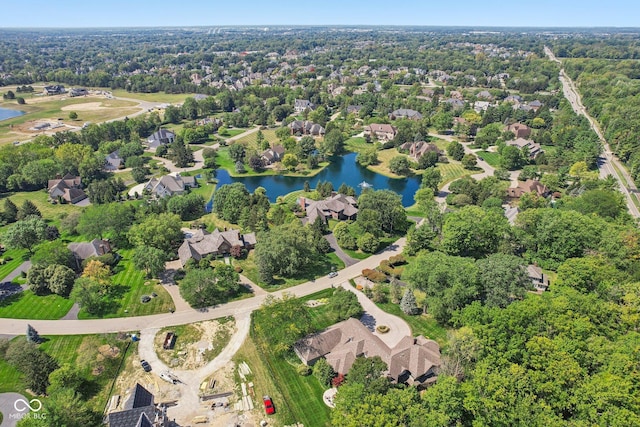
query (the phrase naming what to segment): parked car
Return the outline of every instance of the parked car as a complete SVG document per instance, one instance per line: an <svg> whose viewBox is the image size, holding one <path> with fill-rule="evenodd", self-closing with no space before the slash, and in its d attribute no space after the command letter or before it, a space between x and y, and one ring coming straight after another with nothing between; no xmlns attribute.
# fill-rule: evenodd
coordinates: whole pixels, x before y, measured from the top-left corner
<svg viewBox="0 0 640 427"><path fill-rule="evenodd" d="M145 360L141 360L141 365L145 372L150 372L152 369L149 363Z"/></svg>
<svg viewBox="0 0 640 427"><path fill-rule="evenodd" d="M275 408L273 404L272 399L268 396L263 396L263 401L265 409L266 414L270 415L275 413Z"/></svg>
<svg viewBox="0 0 640 427"><path fill-rule="evenodd" d="M331 272L330 272L328 276L329 278L333 278L337 276L338 276L338 272L334 271L333 271Z"/></svg>

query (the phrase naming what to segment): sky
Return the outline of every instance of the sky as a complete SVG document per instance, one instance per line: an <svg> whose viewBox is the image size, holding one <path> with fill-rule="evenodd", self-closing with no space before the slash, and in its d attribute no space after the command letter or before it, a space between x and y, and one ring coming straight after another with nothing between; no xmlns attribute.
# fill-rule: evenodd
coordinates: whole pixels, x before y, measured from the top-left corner
<svg viewBox="0 0 640 427"><path fill-rule="evenodd" d="M4 0L1 9L3 17L0 28L19 27L139 27L176 26L289 25L400 25L542 27L640 27L640 1L636 0L408 0L399 1L379 0L243 0L239 1L215 0Z"/></svg>

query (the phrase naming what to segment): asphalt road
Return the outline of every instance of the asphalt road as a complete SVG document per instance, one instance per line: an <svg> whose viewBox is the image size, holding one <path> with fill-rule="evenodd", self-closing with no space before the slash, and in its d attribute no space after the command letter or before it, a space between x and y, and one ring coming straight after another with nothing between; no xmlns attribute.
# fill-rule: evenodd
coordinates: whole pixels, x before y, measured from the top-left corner
<svg viewBox="0 0 640 427"><path fill-rule="evenodd" d="M16 393L2 393L0 396L0 411L3 415L3 419L0 427L14 427L19 420L21 416L29 416L27 411L20 412L15 409L14 404L18 399L27 400L23 395Z"/></svg>
<svg viewBox="0 0 640 427"><path fill-rule="evenodd" d="M172 313L110 319L72 320L54 320L0 319L0 334L15 335L24 335L28 324L32 325L41 335L69 335L111 333L126 331L139 331L151 328L180 325L223 317L247 314L260 307L265 298L270 294L280 298L285 292L298 296L305 296L356 277L366 268L374 268L383 260L401 253L406 243L406 238L401 238L383 251L344 269L339 271L337 276L333 278L323 277L278 292L256 294L252 298L235 301L223 305L201 310L185 308Z"/></svg>
<svg viewBox="0 0 640 427"><path fill-rule="evenodd" d="M559 78L563 86L563 93L565 97L570 103L575 113L584 116L589 122L591 127L598 136L604 148L604 153L599 157L598 165L600 176L605 177L610 174L617 180L619 189L625 197L628 209L631 215L636 218L640 218L640 211L634 203L634 198L638 199L633 193L637 194L638 190L633 180L626 170L623 164L616 159L597 122L588 113L582 103L580 95L574 83L564 70L564 68L561 68ZM544 51L551 61L563 64L555 56L549 48L545 46Z"/></svg>

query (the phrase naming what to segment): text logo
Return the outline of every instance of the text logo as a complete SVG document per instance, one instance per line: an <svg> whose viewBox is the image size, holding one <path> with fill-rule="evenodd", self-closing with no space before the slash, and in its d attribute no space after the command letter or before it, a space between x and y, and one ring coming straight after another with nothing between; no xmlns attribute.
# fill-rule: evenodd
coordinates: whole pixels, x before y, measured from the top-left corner
<svg viewBox="0 0 640 427"><path fill-rule="evenodd" d="M39 412L42 408L42 402L38 399L34 399L27 401L24 399L17 399L14 403L14 409L19 412L23 412L28 409L34 412Z"/></svg>

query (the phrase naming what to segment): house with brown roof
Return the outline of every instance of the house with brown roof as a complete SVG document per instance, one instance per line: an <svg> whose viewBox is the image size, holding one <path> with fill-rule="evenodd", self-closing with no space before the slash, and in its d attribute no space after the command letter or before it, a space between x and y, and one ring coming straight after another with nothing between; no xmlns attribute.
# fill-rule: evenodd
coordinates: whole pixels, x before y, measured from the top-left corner
<svg viewBox="0 0 640 427"><path fill-rule="evenodd" d="M506 127L506 131L511 132L515 135L515 138L522 138L526 139L530 137L531 135L531 128L524 124L520 123L515 123L511 124Z"/></svg>
<svg viewBox="0 0 640 427"><path fill-rule="evenodd" d="M87 196L82 189L81 177L68 174L60 179L48 180L48 187L49 199L57 201L63 201L74 204L87 198Z"/></svg>
<svg viewBox="0 0 640 427"><path fill-rule="evenodd" d="M285 153L285 149L282 145L274 144L273 147L266 150L260 155L264 165L270 165L276 162L281 161Z"/></svg>
<svg viewBox="0 0 640 427"><path fill-rule="evenodd" d="M389 141L394 139L397 134L397 130L394 126L387 124L377 124L373 123L364 127L364 134L369 137L374 138L380 141Z"/></svg>
<svg viewBox="0 0 640 427"><path fill-rule="evenodd" d="M523 194L528 193L534 193L541 197L545 197L549 192L546 186L544 186L541 182L536 180L529 179L524 182L519 181L517 187L512 187L507 189L507 196L513 198L520 198Z"/></svg>
<svg viewBox="0 0 640 427"><path fill-rule="evenodd" d="M410 157L416 161L425 154L432 151L440 154L441 152L436 145L428 143L424 141L418 141L416 142L407 142L403 144L398 147L400 150L408 152Z"/></svg>
<svg viewBox="0 0 640 427"><path fill-rule="evenodd" d="M440 365L440 349L437 343L422 336L414 337L409 336L405 337L392 349L357 319L351 318L334 325L321 332L307 336L294 344L294 351L305 365L312 365L323 356L336 372L342 374L347 374L357 357L370 357L379 356L387 365L388 369L386 374L392 381L422 387L434 382Z"/></svg>
<svg viewBox="0 0 640 427"><path fill-rule="evenodd" d="M321 136L325 134L325 129L320 125L307 120L303 121L301 120L297 120L290 123L289 126L292 135L304 135Z"/></svg>
<svg viewBox="0 0 640 427"><path fill-rule="evenodd" d="M398 109L393 111L388 115L391 120L401 119L420 120L423 118L422 114L417 111L410 109Z"/></svg>
<svg viewBox="0 0 640 427"><path fill-rule="evenodd" d="M184 194L188 188L192 188L197 186L197 182L193 176L181 176L176 173L167 175L160 178L151 178L144 186L143 190L147 191L156 197L160 198L168 196L179 195Z"/></svg>
<svg viewBox="0 0 640 427"><path fill-rule="evenodd" d="M299 203L306 216L306 223L314 223L317 218L321 218L325 223L330 218L338 220L354 220L358 212L357 205L357 200L353 197L338 193L334 193L331 197L319 201L309 200L303 197L299 198Z"/></svg>
<svg viewBox="0 0 640 427"><path fill-rule="evenodd" d="M178 256L183 267L191 258L198 261L207 256L212 255L216 256L229 254L232 247L239 246L248 250L254 248L256 243L256 238L255 233L242 234L237 230L227 230L221 231L216 229L211 233L202 229L198 229L197 231L185 233L185 239L178 250Z"/></svg>
<svg viewBox="0 0 640 427"><path fill-rule="evenodd" d="M508 146L513 146L517 147L522 150L526 148L529 152L529 157L532 159L542 152L541 145L531 140L523 138L517 138L514 140L507 141L504 143Z"/></svg>

